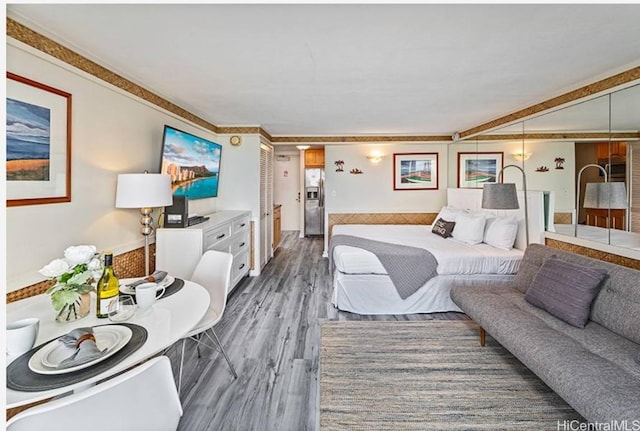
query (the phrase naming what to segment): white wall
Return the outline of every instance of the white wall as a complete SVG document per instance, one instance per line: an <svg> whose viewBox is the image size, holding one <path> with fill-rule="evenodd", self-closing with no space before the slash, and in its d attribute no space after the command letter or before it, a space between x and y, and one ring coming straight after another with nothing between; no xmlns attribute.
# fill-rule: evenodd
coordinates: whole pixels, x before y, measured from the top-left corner
<svg viewBox="0 0 640 431"><path fill-rule="evenodd" d="M446 202L446 193L448 172L447 159L447 143L417 143L413 144L397 143L366 144L341 144L325 146L325 252L328 245L328 219L326 215L330 213L354 213L363 212L367 213L438 212ZM439 153L439 188L435 190L394 190L393 167L393 153L432 153ZM373 163L366 158L374 151L382 153L385 157L378 163ZM344 172L336 172L334 161L344 160ZM364 174L351 174L350 169L359 168Z"/></svg>
<svg viewBox="0 0 640 431"><path fill-rule="evenodd" d="M68 245L93 244L100 250L113 250L116 254L143 246L144 242L140 230L138 210L114 208L117 173L159 171L163 126L167 124L217 142L216 135L110 85L10 38L7 42L7 70L72 94L72 201L68 203L24 206L7 208L6 217L7 275L9 292L44 279L36 271L53 259L59 257ZM217 199L205 199L191 202L191 212L208 213L218 209ZM225 169L220 180L220 195L227 195L230 181L225 175L233 169ZM228 144L223 142L223 157L230 155Z"/></svg>
<svg viewBox="0 0 640 431"><path fill-rule="evenodd" d="M447 155L447 144L426 143L422 144L381 143L379 144L354 144L326 145L325 150L325 175L326 211L330 213L365 212L437 212L446 201L446 194L448 170L446 161ZM423 153L439 152L439 190L394 190L393 173L393 153ZM378 163L373 163L366 158L374 151L380 151L385 157ZM334 161L344 160L344 172L336 172ZM359 168L364 173L356 175L349 173L352 168Z"/></svg>

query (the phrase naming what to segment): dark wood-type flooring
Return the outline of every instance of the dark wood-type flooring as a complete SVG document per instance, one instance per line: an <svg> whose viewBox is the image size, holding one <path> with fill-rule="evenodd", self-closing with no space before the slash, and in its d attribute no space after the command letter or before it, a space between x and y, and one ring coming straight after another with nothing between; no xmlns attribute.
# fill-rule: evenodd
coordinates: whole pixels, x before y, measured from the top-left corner
<svg viewBox="0 0 640 431"><path fill-rule="evenodd" d="M257 430L298 431L319 429L319 383L318 379L320 322L328 320L394 320L467 319L463 313L442 313L396 316L364 316L336 310L330 302L332 285L328 270L327 259L322 258L323 238L299 238L298 231L286 231L273 259L266 265L260 276L245 279L230 295L224 317L215 329L238 373L238 379L234 380L223 357L217 350L201 348L201 358L197 357L194 343L188 341L183 374L182 400L184 413L179 430ZM168 352L176 374L179 362L179 349L175 347Z"/></svg>

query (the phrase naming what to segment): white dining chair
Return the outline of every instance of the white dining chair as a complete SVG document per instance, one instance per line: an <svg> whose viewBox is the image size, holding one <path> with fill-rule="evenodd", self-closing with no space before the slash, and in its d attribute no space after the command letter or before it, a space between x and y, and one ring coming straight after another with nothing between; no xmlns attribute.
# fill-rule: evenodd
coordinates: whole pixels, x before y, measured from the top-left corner
<svg viewBox="0 0 640 431"><path fill-rule="evenodd" d="M185 347L187 340L195 340L199 358L200 356L199 346L203 345L209 347L213 347L205 342L205 337L217 346L223 355L234 377L237 378L237 374L213 328L222 319L226 306L228 290L229 290L233 257L230 253L208 250L201 257L191 277L191 281L201 285L210 293L210 306L204 317L200 321L182 340L182 347L180 361L178 384L178 390L180 394L182 379L182 373L184 361Z"/></svg>
<svg viewBox="0 0 640 431"><path fill-rule="evenodd" d="M166 356L159 356L109 380L81 391L28 409L11 418L7 423L7 431L29 431L51 429L70 431L171 431L176 431L183 412L169 360Z"/></svg>

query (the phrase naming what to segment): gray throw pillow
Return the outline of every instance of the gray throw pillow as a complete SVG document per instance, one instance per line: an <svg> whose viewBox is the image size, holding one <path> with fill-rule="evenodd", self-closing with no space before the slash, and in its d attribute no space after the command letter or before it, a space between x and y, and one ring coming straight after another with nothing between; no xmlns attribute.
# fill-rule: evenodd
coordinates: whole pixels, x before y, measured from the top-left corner
<svg viewBox="0 0 640 431"><path fill-rule="evenodd" d="M440 217L433 225L432 229L432 233L436 234L445 238L450 237L455 226L455 221L447 221L441 218Z"/></svg>
<svg viewBox="0 0 640 431"><path fill-rule="evenodd" d="M527 302L548 312L554 316L574 326L583 328L588 320L592 301L600 290L603 280L607 274L606 269L586 267L562 260L552 255L541 266L528 289L525 296Z"/></svg>

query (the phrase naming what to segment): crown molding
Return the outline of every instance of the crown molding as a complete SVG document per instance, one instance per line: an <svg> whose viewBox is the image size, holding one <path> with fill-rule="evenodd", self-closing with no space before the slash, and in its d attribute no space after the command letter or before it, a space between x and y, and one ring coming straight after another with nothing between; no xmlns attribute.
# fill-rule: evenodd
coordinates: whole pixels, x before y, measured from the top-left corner
<svg viewBox="0 0 640 431"><path fill-rule="evenodd" d="M6 19L6 35L74 67L100 79L157 106L196 124L215 133L219 132L217 126L201 118L165 99L75 52L45 36L19 23L11 18Z"/></svg>
<svg viewBox="0 0 640 431"><path fill-rule="evenodd" d="M303 136L299 137L293 136L273 136L272 141L274 143L345 143L366 142L449 142L452 140L451 136L397 136L393 135L389 136L381 135L369 135L365 136Z"/></svg>
<svg viewBox="0 0 640 431"><path fill-rule="evenodd" d="M635 81L640 80L640 66L638 66L593 83L584 86L577 89L520 110L464 131L460 131L460 138L465 139L496 128L519 121L524 119L581 99L584 99L595 95Z"/></svg>
<svg viewBox="0 0 640 431"><path fill-rule="evenodd" d="M569 132L565 133L531 133L519 134L515 133L509 134L489 134L476 136L465 141L469 143L476 141L500 141L513 140L518 141L523 140L571 140L575 141L598 140L606 140L610 139L615 140L635 140L640 139L640 132L614 132L610 133L606 132Z"/></svg>
<svg viewBox="0 0 640 431"><path fill-rule="evenodd" d="M215 133L224 134L258 134L273 143L302 143L306 142L323 143L399 142L444 142L449 143L453 141L452 136L395 136L379 135L357 136L273 136L263 127L219 127L207 121L96 63L43 35L10 18L6 18L6 35L102 80ZM497 128L549 110L632 82L640 79L640 66L638 66L580 88L466 130L459 132L459 138L464 141L474 137L480 140L489 140L499 136L502 141L506 135L494 135L476 136L483 132ZM546 136L556 135L560 137L550 139L578 139L574 137L582 134L560 133L562 134L542 134ZM582 137L579 139L601 139L597 137ZM522 135L517 135L517 139L522 139ZM542 138L528 138L524 139L544 139ZM609 138L607 134L601 138Z"/></svg>

